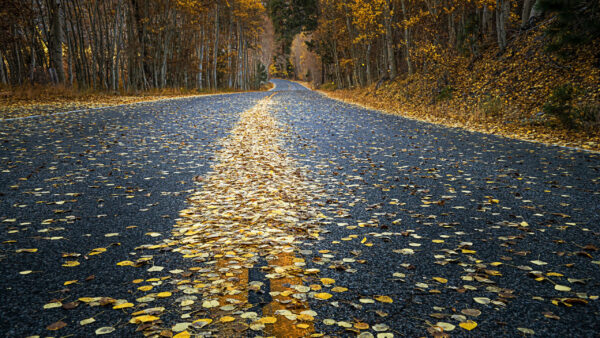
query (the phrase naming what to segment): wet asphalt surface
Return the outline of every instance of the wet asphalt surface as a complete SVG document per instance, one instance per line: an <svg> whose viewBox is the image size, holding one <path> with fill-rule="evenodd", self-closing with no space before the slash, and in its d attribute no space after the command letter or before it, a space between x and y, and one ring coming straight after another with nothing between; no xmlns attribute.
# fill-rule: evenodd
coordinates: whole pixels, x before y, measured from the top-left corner
<svg viewBox="0 0 600 338"><path fill-rule="evenodd" d="M450 336L485 336L596 337L600 331L599 315L600 275L600 155L592 153L525 142L438 126L375 112L328 99L293 83L275 79L274 113L283 127L288 151L301 164L311 168L311 177L325 186L330 196L316 202L327 216L320 241L307 242L298 249L309 265L349 290L326 300L311 299L310 308L317 312L315 330L335 336L354 336L338 322L385 324L395 336L432 336L437 322L453 324ZM117 267L115 263L142 255L134 248L168 236L180 210L186 208L185 197L202 186L193 179L208 172L219 139L226 136L242 112L270 93L246 93L183 99L131 105L63 115L0 122L0 223L3 234L0 246L0 334L7 337L42 336L93 336L98 327L115 326L114 337L135 335L129 312L81 305L73 309L42 309L55 298L65 303L83 297L135 298L137 291L131 280L154 276ZM163 253L152 256L152 264L176 270L182 263L177 254ZM57 331L47 331L45 327L61 319L68 325ZM458 326L466 319L478 323L470 332ZM376 296L389 296L394 303L371 302ZM97 322L81 326L78 322L92 316ZM67 261L78 261L77 267L63 267ZM106 252L90 255L93 249L104 247ZM571 291L558 291L554 285L567 286ZM322 319L333 319L336 323L327 326Z"/></svg>

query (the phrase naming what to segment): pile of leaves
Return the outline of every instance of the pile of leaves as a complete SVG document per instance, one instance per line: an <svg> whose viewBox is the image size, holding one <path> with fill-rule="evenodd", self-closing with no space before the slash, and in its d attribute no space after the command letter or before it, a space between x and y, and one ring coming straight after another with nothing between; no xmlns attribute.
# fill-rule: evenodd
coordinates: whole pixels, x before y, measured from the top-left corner
<svg viewBox="0 0 600 338"><path fill-rule="evenodd" d="M336 98L416 119L516 138L600 151L600 73L594 51L600 49L600 40L591 41L591 48L582 48L568 57L550 53L545 48L549 41L546 31L552 21L547 21L527 31L523 31L512 40L504 53L500 53L496 47L485 48L480 57L476 58L459 55L445 55L432 62L427 71L397 78L396 80L375 84L368 87L334 91L325 93ZM575 113L566 120L558 114L554 114L551 105L562 86L573 87L566 103L571 111Z"/></svg>

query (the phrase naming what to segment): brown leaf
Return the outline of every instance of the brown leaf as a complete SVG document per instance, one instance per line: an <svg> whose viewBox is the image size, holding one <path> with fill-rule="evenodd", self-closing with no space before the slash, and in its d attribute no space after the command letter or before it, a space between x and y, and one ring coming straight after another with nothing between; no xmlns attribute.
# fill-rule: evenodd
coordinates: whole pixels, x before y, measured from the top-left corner
<svg viewBox="0 0 600 338"><path fill-rule="evenodd" d="M64 322L62 321L58 321L56 322L51 324L46 327L47 330L49 330L53 331L58 330L68 325Z"/></svg>
<svg viewBox="0 0 600 338"><path fill-rule="evenodd" d="M62 305L63 308L69 310L69 309L73 309L77 307L80 303L76 301L72 302L66 303L64 303Z"/></svg>

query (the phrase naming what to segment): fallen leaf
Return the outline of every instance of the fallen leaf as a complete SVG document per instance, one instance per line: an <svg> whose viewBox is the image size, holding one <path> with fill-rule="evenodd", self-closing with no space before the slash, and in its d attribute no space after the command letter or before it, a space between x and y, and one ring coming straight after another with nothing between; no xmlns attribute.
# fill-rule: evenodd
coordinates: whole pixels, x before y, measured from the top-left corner
<svg viewBox="0 0 600 338"><path fill-rule="evenodd" d="M96 335L100 335L107 334L111 333L115 331L115 328L113 327L101 327L95 331Z"/></svg>
<svg viewBox="0 0 600 338"><path fill-rule="evenodd" d="M155 321L160 319L160 318L155 316L149 315L141 315L143 316L139 316L132 318L132 321L137 324L138 323L143 323Z"/></svg>
<svg viewBox="0 0 600 338"><path fill-rule="evenodd" d="M223 323L226 323L235 321L235 317L229 316L224 316L220 318L219 321Z"/></svg>
<svg viewBox="0 0 600 338"><path fill-rule="evenodd" d="M335 280L330 278L322 278L319 280L323 283L321 284L327 285L334 284L335 282Z"/></svg>
<svg viewBox="0 0 600 338"><path fill-rule="evenodd" d="M474 301L480 304L488 304L492 301L488 298L484 297L473 297Z"/></svg>
<svg viewBox="0 0 600 338"><path fill-rule="evenodd" d="M119 309L130 308L134 306L134 304L132 303L126 302L124 303L123 303L113 306L113 309Z"/></svg>
<svg viewBox="0 0 600 338"><path fill-rule="evenodd" d="M531 335L535 334L535 331L531 329L525 328L523 328L519 327L518 329L517 327L517 330L523 333L527 334L531 334Z"/></svg>
<svg viewBox="0 0 600 338"><path fill-rule="evenodd" d="M173 336L173 338L187 338L191 337L191 334L187 331L183 331Z"/></svg>
<svg viewBox="0 0 600 338"><path fill-rule="evenodd" d="M325 300L329 299L333 296L331 294L327 293L316 293L314 297L318 299Z"/></svg>
<svg viewBox="0 0 600 338"><path fill-rule="evenodd" d="M273 323L277 322L277 318L275 317L263 317L259 319L259 322L265 324L275 324Z"/></svg>
<svg viewBox="0 0 600 338"><path fill-rule="evenodd" d="M465 309L461 310L461 314L462 313L469 316L476 317L480 315L481 313L481 311L477 309Z"/></svg>
<svg viewBox="0 0 600 338"><path fill-rule="evenodd" d="M85 325L90 324L96 321L95 318L91 317L92 318L88 318L80 321L79 323L81 326Z"/></svg>
<svg viewBox="0 0 600 338"><path fill-rule="evenodd" d="M455 325L445 322L438 322L434 325L440 327L445 331L445 332L454 330L455 329Z"/></svg>
<svg viewBox="0 0 600 338"><path fill-rule="evenodd" d="M473 321L469 320L464 322L459 323L459 326L469 331L473 330L476 326L477 328L477 323Z"/></svg>
<svg viewBox="0 0 600 338"><path fill-rule="evenodd" d="M393 303L393 299L388 296L378 296L374 298L376 300L383 303Z"/></svg>
<svg viewBox="0 0 600 338"><path fill-rule="evenodd" d="M46 329L52 331L58 330L68 325L65 322L61 321L57 321L47 326Z"/></svg>

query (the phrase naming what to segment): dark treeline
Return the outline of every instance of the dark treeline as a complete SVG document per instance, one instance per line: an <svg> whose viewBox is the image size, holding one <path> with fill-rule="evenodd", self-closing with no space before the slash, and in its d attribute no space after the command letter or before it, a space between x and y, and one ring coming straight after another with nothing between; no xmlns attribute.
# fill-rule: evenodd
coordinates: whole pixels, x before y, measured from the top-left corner
<svg viewBox="0 0 600 338"><path fill-rule="evenodd" d="M195 88L200 90L222 88L249 89L258 87L266 78L265 66L261 62L260 39L266 11L260 0L6 0L2 0L0 11L0 80L4 85L57 84L83 89L118 91L135 91L162 88Z"/></svg>

